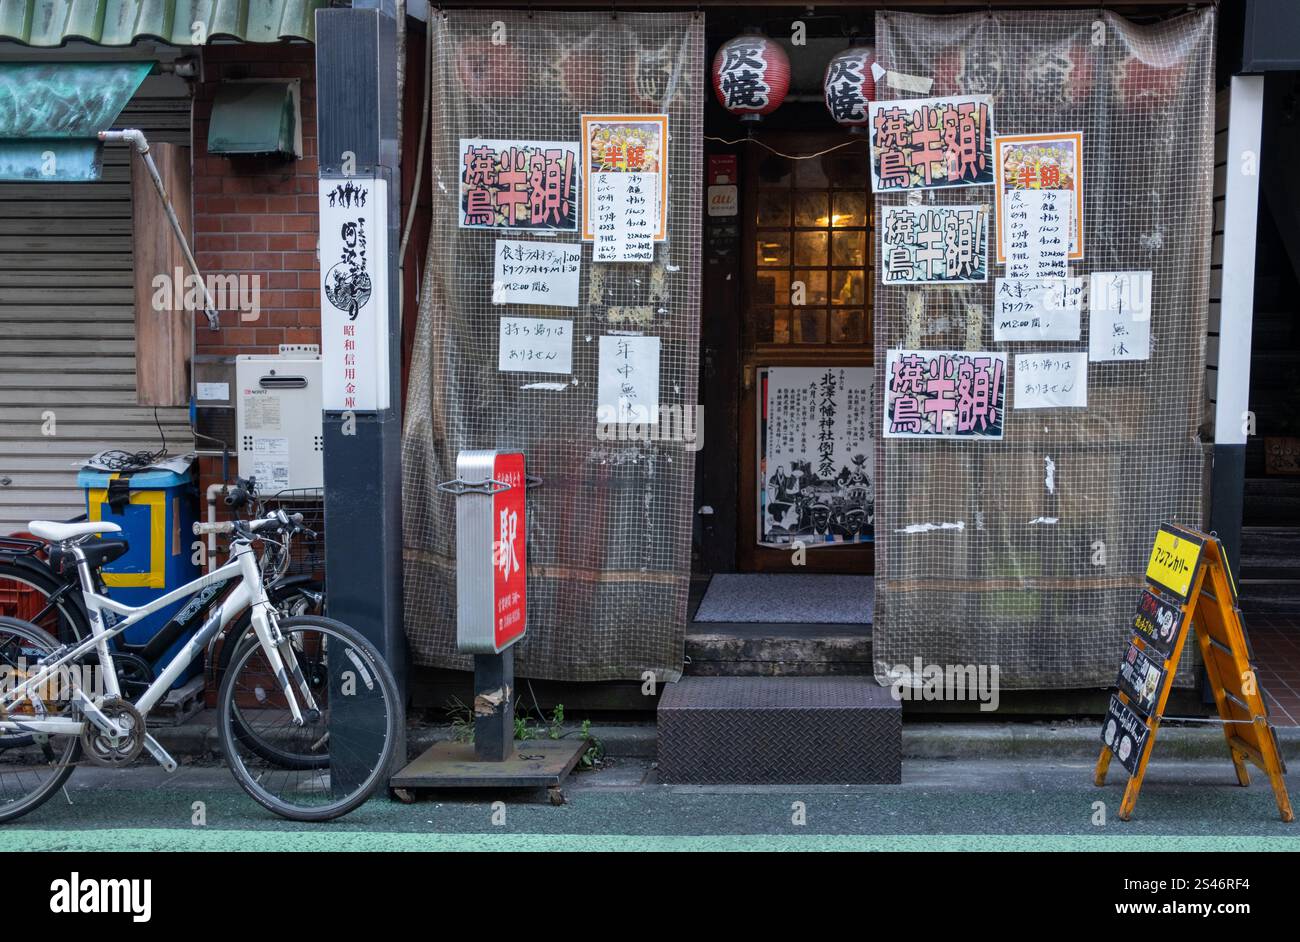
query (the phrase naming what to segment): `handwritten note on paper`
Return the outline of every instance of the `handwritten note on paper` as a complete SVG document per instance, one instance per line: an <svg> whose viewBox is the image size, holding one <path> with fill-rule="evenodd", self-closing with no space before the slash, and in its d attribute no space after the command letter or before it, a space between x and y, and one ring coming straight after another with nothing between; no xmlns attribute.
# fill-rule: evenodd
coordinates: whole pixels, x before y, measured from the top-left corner
<svg viewBox="0 0 1300 942"><path fill-rule="evenodd" d="M499 239L495 241L492 304L533 304L577 307L582 246L574 244L557 244Z"/></svg>
<svg viewBox="0 0 1300 942"><path fill-rule="evenodd" d="M1016 355L1014 376L1015 394L1014 409L1026 409L1080 407L1087 407L1087 355L1081 352L1052 352Z"/></svg>
<svg viewBox="0 0 1300 942"><path fill-rule="evenodd" d="M1046 279L997 279L994 300L994 340L1001 342L1012 341L1079 340L1083 287L1082 277Z"/></svg>
<svg viewBox="0 0 1300 942"><path fill-rule="evenodd" d="M593 173L591 198L594 204L594 237L593 260L600 262L651 262L654 256L654 237L658 216L658 177L651 173L625 173Z"/></svg>
<svg viewBox="0 0 1300 942"><path fill-rule="evenodd" d="M656 337L621 335L602 335L599 339L599 365L597 421L603 424L630 424L653 425L658 423L659 395L660 339Z"/></svg>
<svg viewBox="0 0 1300 942"><path fill-rule="evenodd" d="M1150 327L1152 296L1152 273L1148 271L1125 271L1121 272L1092 272L1090 279L1089 302L1089 357L1091 361L1148 360L1150 356Z"/></svg>
<svg viewBox="0 0 1300 942"><path fill-rule="evenodd" d="M500 321L498 371L556 373L568 375L572 373L572 320L503 317Z"/></svg>
<svg viewBox="0 0 1300 942"><path fill-rule="evenodd" d="M1072 213L1073 194L1067 191L1051 190L1011 190L1004 195L1002 222L1006 255L1006 277L1013 278L1066 277Z"/></svg>

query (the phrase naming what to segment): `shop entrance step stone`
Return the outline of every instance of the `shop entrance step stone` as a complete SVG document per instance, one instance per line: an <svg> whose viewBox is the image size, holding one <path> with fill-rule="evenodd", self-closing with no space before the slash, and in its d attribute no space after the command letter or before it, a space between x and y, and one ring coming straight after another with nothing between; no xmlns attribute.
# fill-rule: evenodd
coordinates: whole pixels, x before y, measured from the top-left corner
<svg viewBox="0 0 1300 942"><path fill-rule="evenodd" d="M658 707L658 772L660 781L670 784L895 784L901 781L901 704L871 676L832 676L828 677L687 677L664 688Z"/></svg>

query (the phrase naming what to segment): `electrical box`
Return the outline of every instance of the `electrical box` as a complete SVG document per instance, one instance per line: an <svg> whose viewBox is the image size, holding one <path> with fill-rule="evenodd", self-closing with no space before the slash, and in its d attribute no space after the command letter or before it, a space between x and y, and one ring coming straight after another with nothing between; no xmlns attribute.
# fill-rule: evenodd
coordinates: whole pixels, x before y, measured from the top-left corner
<svg viewBox="0 0 1300 942"><path fill-rule="evenodd" d="M279 355L241 355L236 358L237 423L239 472L242 477L255 477L260 495L269 496L284 490L323 488L322 372L320 355L313 353L283 353Z"/></svg>
<svg viewBox="0 0 1300 942"><path fill-rule="evenodd" d="M233 454L237 448L235 379L235 357L198 354L192 357L192 372L194 383L192 406L195 435L195 453L202 455L220 455L227 450Z"/></svg>

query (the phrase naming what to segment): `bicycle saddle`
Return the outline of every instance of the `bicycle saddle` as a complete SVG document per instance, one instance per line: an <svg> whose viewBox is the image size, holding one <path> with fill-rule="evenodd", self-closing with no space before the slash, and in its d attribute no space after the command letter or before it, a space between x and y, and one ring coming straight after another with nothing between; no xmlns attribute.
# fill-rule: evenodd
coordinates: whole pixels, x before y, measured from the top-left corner
<svg viewBox="0 0 1300 942"><path fill-rule="evenodd" d="M105 521L89 521L73 523L65 523L49 521L30 521L27 531L40 539L50 542L61 542L92 534L121 532L121 527L117 524Z"/></svg>

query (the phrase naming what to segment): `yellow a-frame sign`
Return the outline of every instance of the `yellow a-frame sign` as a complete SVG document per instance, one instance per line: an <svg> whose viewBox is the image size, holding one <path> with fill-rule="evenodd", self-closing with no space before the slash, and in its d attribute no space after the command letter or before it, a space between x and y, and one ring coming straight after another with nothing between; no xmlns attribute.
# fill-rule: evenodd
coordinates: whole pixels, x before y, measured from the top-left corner
<svg viewBox="0 0 1300 942"><path fill-rule="evenodd" d="M1102 732L1103 747L1095 771L1095 784L1103 785L1113 755L1131 773L1118 816L1128 821L1135 805L1188 633L1195 631L1239 785L1249 785L1247 759L1268 775L1283 822L1294 819L1284 780L1285 767L1257 678L1252 653L1242 624L1235 586L1221 542L1214 536L1165 523L1159 528L1146 573L1147 587L1139 601L1133 622L1133 634L1120 669L1116 692L1112 697Z"/></svg>

